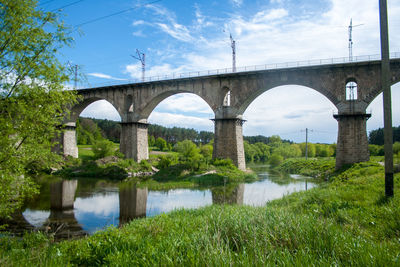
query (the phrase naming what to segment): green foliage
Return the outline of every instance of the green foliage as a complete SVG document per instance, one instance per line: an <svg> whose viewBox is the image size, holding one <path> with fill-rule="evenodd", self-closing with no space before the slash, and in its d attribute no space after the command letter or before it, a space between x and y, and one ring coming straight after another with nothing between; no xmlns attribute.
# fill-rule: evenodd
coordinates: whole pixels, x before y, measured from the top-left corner
<svg viewBox="0 0 400 267"><path fill-rule="evenodd" d="M108 140L104 139L100 140L97 140L92 147L92 150L96 159L103 158L109 156L114 155L115 151L114 147L114 143Z"/></svg>
<svg viewBox="0 0 400 267"><path fill-rule="evenodd" d="M278 170L285 173L298 174L322 179L327 180L334 174L335 168L335 159L309 159L307 160L303 158L288 159L283 162L277 169Z"/></svg>
<svg viewBox="0 0 400 267"><path fill-rule="evenodd" d="M275 167L282 163L284 159L280 154L272 154L270 158L269 159L269 164L273 167Z"/></svg>
<svg viewBox="0 0 400 267"><path fill-rule="evenodd" d="M275 147L273 150L273 154L283 156L281 157L285 159L290 158L297 157L301 156L301 150L298 144L292 144L290 145L286 143Z"/></svg>
<svg viewBox="0 0 400 267"><path fill-rule="evenodd" d="M37 7L37 2L33 0L4 0L0 5L0 134L0 175L2 179L0 190L0 203L9 202L13 204L0 212L3 215L21 206L23 199L36 191L31 189L32 184L27 176L27 165L34 163L36 169L43 159L52 162L61 158L50 152L51 140L59 131L58 126L62 124L63 118L66 114L68 106L72 105L76 99L75 93L70 91L63 91L63 84L68 81L68 74L64 67L56 58L56 54L60 47L70 44L71 39L65 35L65 29L57 14L43 11Z"/></svg>
<svg viewBox="0 0 400 267"><path fill-rule="evenodd" d="M148 138L148 146L151 147L155 146L155 139L153 135L149 135Z"/></svg>
<svg viewBox="0 0 400 267"><path fill-rule="evenodd" d="M164 169L176 164L178 164L178 156L175 154L168 154L166 155L161 155L157 167L160 169Z"/></svg>
<svg viewBox="0 0 400 267"><path fill-rule="evenodd" d="M77 122L76 135L77 133L77 144L80 145L92 145L98 140L104 139L100 129L97 125L92 119L80 118Z"/></svg>
<svg viewBox="0 0 400 267"><path fill-rule="evenodd" d="M141 160L139 166L140 164L140 167L142 171L146 171L148 172L152 171L152 165L146 160Z"/></svg>
<svg viewBox="0 0 400 267"><path fill-rule="evenodd" d="M161 151L166 151L168 148L167 142L163 138L159 137L155 140L155 144L154 145Z"/></svg>
<svg viewBox="0 0 400 267"><path fill-rule="evenodd" d="M185 164L193 170L197 170L200 169L202 161L203 161L203 157L200 153L200 149L193 142L189 140L185 140L176 144L175 144L174 148L179 154L179 158L182 163Z"/></svg>
<svg viewBox="0 0 400 267"><path fill-rule="evenodd" d="M316 155L316 148L315 144L309 143L307 145L307 156L310 157L315 157ZM306 151L306 143L300 143L299 145L301 149L302 155L304 157L305 157Z"/></svg>
<svg viewBox="0 0 400 267"><path fill-rule="evenodd" d="M380 129L372 130L369 134L369 143L372 144L379 145L383 145L384 143L384 129L382 128L378 128ZM393 142L400 142L400 126L396 126L398 127L393 127Z"/></svg>
<svg viewBox="0 0 400 267"><path fill-rule="evenodd" d="M213 146L208 144L206 145L201 145L200 148L200 153L207 162L211 161L213 152Z"/></svg>
<svg viewBox="0 0 400 267"><path fill-rule="evenodd" d="M266 162L268 159L270 155L271 147L263 143L259 142L252 144L246 141L244 141L245 158L246 162Z"/></svg>
<svg viewBox="0 0 400 267"><path fill-rule="evenodd" d="M398 154L400 151L400 142L395 142L393 145L393 152L394 154Z"/></svg>
<svg viewBox="0 0 400 267"><path fill-rule="evenodd" d="M384 150L383 146L371 144L367 147L369 147L369 151L371 156L384 156Z"/></svg>

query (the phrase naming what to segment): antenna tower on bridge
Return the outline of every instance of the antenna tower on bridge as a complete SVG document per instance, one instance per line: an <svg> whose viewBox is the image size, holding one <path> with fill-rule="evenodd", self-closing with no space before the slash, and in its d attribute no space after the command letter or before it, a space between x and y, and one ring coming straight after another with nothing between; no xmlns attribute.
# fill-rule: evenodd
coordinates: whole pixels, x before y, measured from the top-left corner
<svg viewBox="0 0 400 267"><path fill-rule="evenodd" d="M349 61L352 61L353 59L353 53L352 48L353 48L352 31L355 26L356 27L363 25L363 24L354 25L353 27L352 20L351 18L350 23L350 24L348 28L349 36Z"/></svg>
<svg viewBox="0 0 400 267"><path fill-rule="evenodd" d="M137 49L136 48L136 52L137 56L132 55L130 55L134 58L140 61L142 65L142 82L146 81L145 80L145 53L142 52Z"/></svg>
<svg viewBox="0 0 400 267"><path fill-rule="evenodd" d="M231 33L230 35L231 44L232 50L232 72L236 72L236 42L233 38Z"/></svg>

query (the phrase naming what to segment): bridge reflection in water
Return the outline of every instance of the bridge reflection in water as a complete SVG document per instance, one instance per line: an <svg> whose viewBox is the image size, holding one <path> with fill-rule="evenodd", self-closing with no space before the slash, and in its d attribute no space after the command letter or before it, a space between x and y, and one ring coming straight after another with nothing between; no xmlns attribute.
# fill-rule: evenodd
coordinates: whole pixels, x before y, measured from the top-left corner
<svg viewBox="0 0 400 267"><path fill-rule="evenodd" d="M141 188L132 183L124 183L93 179L65 180L47 181L41 184L41 194L27 204L26 210L15 213L14 220L9 223L9 231L21 234L22 230L38 230L54 234L56 239L63 239L74 238L91 234L99 230L104 229L110 225L121 226L136 218L149 217L179 209L192 209L214 204L232 204L256 206L263 206L270 200L279 198L286 194L296 191L305 190L314 186L314 183L307 183L305 177L290 175L282 176L269 173L265 166L251 166L261 179L253 183L241 184L230 184L199 189L178 189L162 191L154 191L147 188Z"/></svg>

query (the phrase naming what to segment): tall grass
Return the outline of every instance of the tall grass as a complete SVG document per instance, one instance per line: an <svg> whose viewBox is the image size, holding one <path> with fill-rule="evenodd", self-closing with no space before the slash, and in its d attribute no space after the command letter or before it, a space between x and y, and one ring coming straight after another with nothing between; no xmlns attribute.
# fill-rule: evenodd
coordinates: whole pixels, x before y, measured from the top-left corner
<svg viewBox="0 0 400 267"><path fill-rule="evenodd" d="M234 206L225 206L215 205L195 210L180 210L150 218L136 220L121 228L111 228L80 240L54 243L41 234L29 234L23 239L4 237L0 238L0 264L14 266L38 265L59 266L72 265L95 266L101 265L122 266L230 266L234 265L275 266L400 266L400 197L396 193L400 187L400 174L395 174L395 196L392 200L384 198L384 176L382 167L373 163L354 164L342 172L331 175L331 183L306 191L295 193L269 203L264 207Z"/></svg>

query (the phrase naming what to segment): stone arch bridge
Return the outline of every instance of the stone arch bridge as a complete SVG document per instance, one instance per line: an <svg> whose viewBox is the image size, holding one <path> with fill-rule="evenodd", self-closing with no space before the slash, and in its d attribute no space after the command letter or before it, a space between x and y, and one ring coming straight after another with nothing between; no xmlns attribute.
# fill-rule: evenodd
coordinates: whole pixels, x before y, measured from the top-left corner
<svg viewBox="0 0 400 267"><path fill-rule="evenodd" d="M72 108L70 117L65 119L65 129L55 149L64 154L76 157L78 153L75 132L76 121L80 113L90 104L98 100L106 100L112 104L120 115L122 128L120 150L127 157L138 161L148 158L147 121L150 114L159 103L169 96L180 93L192 93L198 95L210 106L214 113L215 133L213 158L230 158L241 169L245 169L245 164L242 129L243 122L242 115L253 100L263 93L278 86L287 85L300 85L314 89L331 101L338 108L338 113L333 116L338 122L338 131L336 161L337 169L346 164L369 160L369 154L366 127L366 122L370 115L366 113L366 107L382 92L381 85L381 60L367 60L366 61L318 65L298 67L286 67L273 69L244 71L232 73L216 74L184 78L179 78L137 83L108 86L77 90L78 94L82 96L81 101ZM391 59L391 83L394 84L400 81L400 58ZM349 82L353 82L356 98L352 99L346 99L346 86Z"/></svg>

